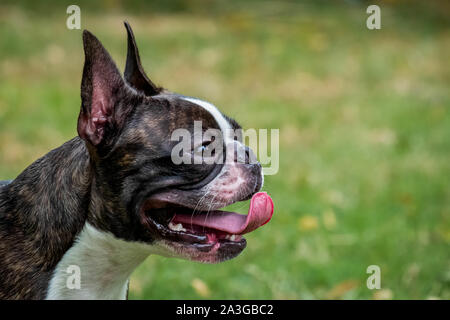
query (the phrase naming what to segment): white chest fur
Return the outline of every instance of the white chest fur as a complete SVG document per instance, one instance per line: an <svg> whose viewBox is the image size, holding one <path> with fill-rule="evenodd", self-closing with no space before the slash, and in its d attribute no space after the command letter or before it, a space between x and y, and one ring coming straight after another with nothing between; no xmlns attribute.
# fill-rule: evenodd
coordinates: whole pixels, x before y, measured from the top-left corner
<svg viewBox="0 0 450 320"><path fill-rule="evenodd" d="M47 293L47 299L125 299L126 297L129 276L138 265L144 261L146 257L156 249L154 246L142 243L125 241L117 238L109 233L100 231L87 222L74 244L65 254L58 264L50 281ZM71 282L74 276L79 276L79 288L72 286ZM79 271L79 275L71 273L71 269Z"/></svg>

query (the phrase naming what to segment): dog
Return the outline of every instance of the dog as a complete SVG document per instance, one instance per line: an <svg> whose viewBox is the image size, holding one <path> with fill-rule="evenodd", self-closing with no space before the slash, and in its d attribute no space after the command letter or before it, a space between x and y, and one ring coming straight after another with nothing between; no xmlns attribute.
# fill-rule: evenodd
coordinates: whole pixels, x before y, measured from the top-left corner
<svg viewBox="0 0 450 320"><path fill-rule="evenodd" d="M235 135L228 133L240 128L236 121L224 115L212 104L203 100L174 93L154 84L144 72L133 32L129 24L125 22L128 39L128 47L125 71L122 77L111 57L97 38L87 30L82 31L85 57L81 86L81 106L77 126L78 136L52 151L29 166L14 181L0 183L0 299L127 299L129 277L133 270L151 254L182 258L205 263L219 263L235 257L247 246L242 235L256 229L269 221L273 212L273 202L265 192L259 192L263 184L262 166L257 162L249 160L253 152ZM171 138L174 131L181 128L193 134L195 121L200 121L204 129L215 129L222 134L221 151L208 156L221 161L174 164L171 153L177 142ZM251 198L248 216L218 210L228 205ZM194 158L209 148L213 141L201 138L199 145L188 144L193 147L184 156ZM72 266L79 269L79 286L74 288L67 285ZM244 151L244 161L238 157L236 150Z"/></svg>

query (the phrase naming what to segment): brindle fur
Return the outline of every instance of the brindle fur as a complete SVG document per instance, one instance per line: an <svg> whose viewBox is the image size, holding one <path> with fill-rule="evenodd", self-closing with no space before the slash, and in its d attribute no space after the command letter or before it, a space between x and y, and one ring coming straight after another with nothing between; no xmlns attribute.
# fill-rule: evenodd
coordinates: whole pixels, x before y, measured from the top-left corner
<svg viewBox="0 0 450 320"><path fill-rule="evenodd" d="M192 130L194 120L201 120L204 128L219 128L215 119L204 109L183 99L178 95L155 86L145 75L140 64L139 56L131 29L127 26L129 41L126 82L122 78L110 56L97 39L86 30L83 35L85 54L85 61L81 91L82 102L78 127L79 137L74 138L35 162L8 185L0 187L0 299L45 299L49 281L56 266L87 222L99 229L110 232L121 239L151 243L157 237L142 225L139 209L148 196L168 186L175 187L187 187L200 182L221 165L184 165L180 168L175 166L170 159L171 149L176 142L170 141L171 132L178 127ZM111 107L104 114L104 119L99 122L92 120L97 101L99 85Z"/></svg>

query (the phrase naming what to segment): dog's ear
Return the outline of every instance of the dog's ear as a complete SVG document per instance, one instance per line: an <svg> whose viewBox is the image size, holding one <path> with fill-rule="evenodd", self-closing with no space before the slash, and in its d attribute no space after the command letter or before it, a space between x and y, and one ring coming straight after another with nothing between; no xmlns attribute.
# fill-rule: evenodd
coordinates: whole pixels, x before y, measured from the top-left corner
<svg viewBox="0 0 450 320"><path fill-rule="evenodd" d="M84 29L83 34L83 40L85 55L85 62L83 72L81 88L81 96L82 102L81 109L78 121L78 130L79 136L92 145L97 146L103 143L107 143L108 134L112 134L124 121L127 112L120 102L129 93L123 80L114 62L109 54L97 38L88 31Z"/></svg>
<svg viewBox="0 0 450 320"><path fill-rule="evenodd" d="M126 82L132 87L148 96L152 96L160 93L161 89L154 84L146 75L141 64L139 53L131 26L126 20L124 23L127 31L128 43L127 57L125 70L124 75Z"/></svg>

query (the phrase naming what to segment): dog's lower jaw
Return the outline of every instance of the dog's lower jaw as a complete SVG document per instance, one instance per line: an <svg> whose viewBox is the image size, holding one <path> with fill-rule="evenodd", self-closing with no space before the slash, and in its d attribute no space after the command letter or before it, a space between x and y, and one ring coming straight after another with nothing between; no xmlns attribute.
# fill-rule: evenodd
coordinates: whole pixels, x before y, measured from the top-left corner
<svg viewBox="0 0 450 320"><path fill-rule="evenodd" d="M103 299L127 299L129 277L136 267L144 261L149 254L158 253L157 246L139 242L130 242L119 239L110 233L98 230L90 224L86 223L76 242L66 253L56 267L48 287L46 299L65 299L86 300Z"/></svg>

